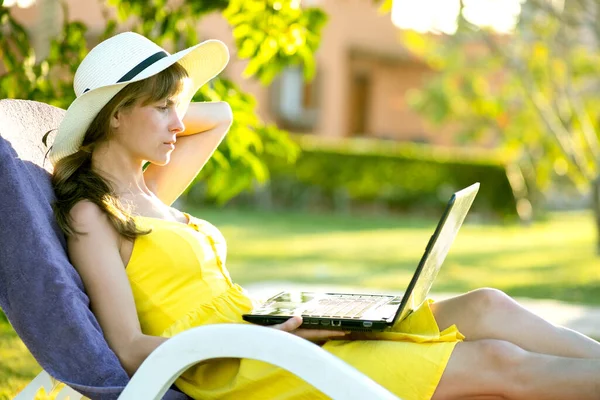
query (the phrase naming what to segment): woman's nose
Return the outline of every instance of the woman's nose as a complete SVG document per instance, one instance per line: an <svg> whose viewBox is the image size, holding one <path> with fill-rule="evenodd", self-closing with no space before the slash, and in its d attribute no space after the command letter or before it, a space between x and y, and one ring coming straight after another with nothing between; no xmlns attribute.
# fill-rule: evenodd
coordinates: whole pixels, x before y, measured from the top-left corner
<svg viewBox="0 0 600 400"><path fill-rule="evenodd" d="M171 119L170 128L170 132L177 133L183 132L185 130L185 126L182 120L179 116L177 112L172 112L173 118Z"/></svg>

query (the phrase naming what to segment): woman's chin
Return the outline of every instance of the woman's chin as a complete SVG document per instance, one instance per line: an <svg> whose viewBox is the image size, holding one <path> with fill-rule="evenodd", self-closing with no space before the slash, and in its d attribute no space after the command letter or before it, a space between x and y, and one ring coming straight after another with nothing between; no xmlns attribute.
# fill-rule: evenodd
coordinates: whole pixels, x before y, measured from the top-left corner
<svg viewBox="0 0 600 400"><path fill-rule="evenodd" d="M153 160L150 161L151 163L159 166L163 166L167 165L170 161L170 154L168 154L161 157L158 157Z"/></svg>

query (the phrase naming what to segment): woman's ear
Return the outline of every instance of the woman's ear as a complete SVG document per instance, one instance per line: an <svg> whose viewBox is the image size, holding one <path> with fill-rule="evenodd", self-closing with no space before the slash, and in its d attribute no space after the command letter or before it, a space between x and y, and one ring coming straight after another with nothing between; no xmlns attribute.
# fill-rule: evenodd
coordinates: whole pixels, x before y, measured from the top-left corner
<svg viewBox="0 0 600 400"><path fill-rule="evenodd" d="M111 130L112 129L116 129L119 127L120 123L120 119L121 115L119 110L116 110L111 118L110 123Z"/></svg>

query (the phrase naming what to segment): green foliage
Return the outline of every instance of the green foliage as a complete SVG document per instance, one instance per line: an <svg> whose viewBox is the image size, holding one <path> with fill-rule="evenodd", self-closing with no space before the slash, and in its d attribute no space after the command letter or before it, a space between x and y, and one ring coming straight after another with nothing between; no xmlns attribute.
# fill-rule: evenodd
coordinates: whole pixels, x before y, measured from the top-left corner
<svg viewBox="0 0 600 400"><path fill-rule="evenodd" d="M327 20L324 12L316 8L301 9L299 0L231 0L229 6L225 11L224 15L233 28L233 35L239 50L238 57L250 60L244 72L245 77L256 76L264 84L270 83L277 74L285 67L296 64L303 64L306 78L313 79L315 72L315 66L313 54L319 46L321 30Z"/></svg>
<svg viewBox="0 0 600 400"><path fill-rule="evenodd" d="M255 181L264 182L269 179L269 169L263 158L267 156L278 160L284 164L292 164L296 159L299 149L289 138L288 134L273 125L266 125L261 123L255 111L256 101L250 94L241 92L237 86L229 80L221 78L210 85L203 86L194 99L198 101L213 101L226 100L232 108L234 119L233 124L225 140L199 175L197 179L203 181L207 189L205 195L218 203L223 203L239 193L252 187Z"/></svg>
<svg viewBox="0 0 600 400"><path fill-rule="evenodd" d="M581 3L565 2L565 9L558 13L549 2L534 0L525 3L517 29L512 35L499 35L472 25L461 16L457 33L453 36L429 36L408 32L403 32L403 43L438 73L435 78L429 80L424 89L411 95L409 101L419 111L437 124L451 124L462 127L462 138L468 140L495 137L500 149L519 153L523 167L531 171L528 177L530 189L544 190L559 178L567 178L582 192L589 190L590 184L600 173L600 143L599 139L600 95L596 88L600 83L600 49L596 43L600 35ZM591 37L589 41L582 40L582 37Z"/></svg>
<svg viewBox="0 0 600 400"><path fill-rule="evenodd" d="M119 26L127 21L132 30L175 52L200 42L196 27L199 19L211 12L222 11L232 26L239 54L250 60L246 75L268 84L285 66L302 63L309 79L314 72L314 53L319 45L321 29L326 20L324 13L316 8L304 9L298 7L299 2L289 0L262 2L264 1L214 0L184 1L176 5L166 0L108 0L102 3L104 9L105 27L98 40L102 40L115 34ZM227 137L198 178L205 181L208 196L221 204L257 182L263 182L269 178L269 170L262 157L278 158L285 163L293 163L298 153L298 147L288 138L287 133L264 123L256 115L256 100L229 80L219 77L203 87L195 97L195 101L226 101L233 107L234 123ZM88 28L80 22L69 22L67 17L59 35L52 40L49 55L43 60L36 59L28 34L12 17L8 8L0 8L0 58L6 73L0 77L0 97L19 98L41 101L66 109L75 97L72 88L74 72L89 49L85 37ZM256 38L261 43L275 43L274 47L262 47L250 53L247 46ZM110 7L116 9L117 19L111 19ZM65 5L63 12L66 17L68 10Z"/></svg>
<svg viewBox="0 0 600 400"><path fill-rule="evenodd" d="M17 23L6 8L0 8L0 53L4 69L8 72L0 77L0 97L29 99L44 102L65 109L75 97L72 88L72 78L78 65L87 52L84 35L88 29L79 22L66 22L57 37L51 40L48 56L43 60L38 60L30 42L29 36L25 29ZM67 9L63 8L66 16Z"/></svg>
<svg viewBox="0 0 600 400"><path fill-rule="evenodd" d="M25 63L29 62L28 58L31 56L31 48L30 48L27 34L23 27L19 25L15 19L11 17L8 8L0 7L0 53L4 68L10 71L18 68L20 63L25 59ZM9 35L1 34L6 31Z"/></svg>
<svg viewBox="0 0 600 400"><path fill-rule="evenodd" d="M508 180L505 166L509 161L494 153L466 151L430 147L425 145L381 143L373 140L359 139L340 142L331 142L314 137L298 137L302 152L294 167L282 165L275 160L271 161L273 176L270 184L276 202L294 206L303 206L302 202L318 189L321 207L335 207L335 203L346 201L351 205L377 204L387 210L423 212L439 210L453 192L478 181L482 184L473 210L501 219L513 219L517 216L515 200L511 186Z"/></svg>

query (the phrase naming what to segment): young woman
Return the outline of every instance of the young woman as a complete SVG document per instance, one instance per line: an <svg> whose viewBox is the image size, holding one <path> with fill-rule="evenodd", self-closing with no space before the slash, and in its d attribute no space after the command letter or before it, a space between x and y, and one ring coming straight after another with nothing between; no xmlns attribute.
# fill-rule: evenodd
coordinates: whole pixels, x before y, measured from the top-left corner
<svg viewBox="0 0 600 400"><path fill-rule="evenodd" d="M231 109L226 102L190 103L194 92L223 69L228 61L227 48L219 41L209 41L172 55L145 38L130 32L111 37L94 48L79 66L74 83L77 96L60 126L49 156L54 166L53 183L57 197L54 214L68 238L69 257L83 279L94 312L110 345L129 374L133 374L145 358L163 341L191 327L216 323L245 323L240 315L251 310L253 302L240 287L233 283L226 269L226 243L216 227L170 206L190 183L226 134L232 121ZM322 344L324 349L338 356L406 400L479 398L518 399L600 399L600 345L587 337L549 323L525 310L504 294L492 289L480 289L445 301L427 302L389 332L357 336L338 332L298 329L302 319L296 317L274 327ZM255 360L219 359L193 366L176 381L179 388L193 398L212 399L323 398L322 394L300 379L279 368Z"/></svg>

